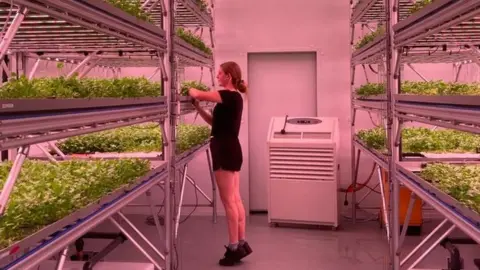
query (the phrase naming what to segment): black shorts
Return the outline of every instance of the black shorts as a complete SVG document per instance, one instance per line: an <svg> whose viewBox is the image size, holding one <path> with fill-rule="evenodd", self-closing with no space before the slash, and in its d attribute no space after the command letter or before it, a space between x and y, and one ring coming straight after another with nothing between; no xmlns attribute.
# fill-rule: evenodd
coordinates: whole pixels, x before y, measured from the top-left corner
<svg viewBox="0 0 480 270"><path fill-rule="evenodd" d="M210 144L210 149L212 157L212 166L214 171L221 169L227 171L240 171L242 166L243 160L241 145L238 138L218 138L212 137Z"/></svg>

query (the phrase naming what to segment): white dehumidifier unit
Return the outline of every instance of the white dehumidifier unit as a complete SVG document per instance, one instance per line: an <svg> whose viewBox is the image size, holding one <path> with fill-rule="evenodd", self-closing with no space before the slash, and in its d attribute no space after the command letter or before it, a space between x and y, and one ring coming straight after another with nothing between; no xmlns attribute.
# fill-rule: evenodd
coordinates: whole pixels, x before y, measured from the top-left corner
<svg viewBox="0 0 480 270"><path fill-rule="evenodd" d="M339 126L337 118L321 117L286 117L275 117L271 119L268 134L268 156L269 160L268 181L269 202L268 207L268 220L271 225L278 225L279 223L330 226L335 230L338 225L338 205L337 192L339 180L338 175Z"/></svg>

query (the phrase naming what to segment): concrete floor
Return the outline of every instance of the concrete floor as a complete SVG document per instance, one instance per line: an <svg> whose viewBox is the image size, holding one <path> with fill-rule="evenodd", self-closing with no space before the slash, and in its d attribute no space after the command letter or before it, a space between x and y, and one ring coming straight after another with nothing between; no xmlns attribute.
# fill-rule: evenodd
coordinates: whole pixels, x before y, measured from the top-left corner
<svg viewBox="0 0 480 270"><path fill-rule="evenodd" d="M349 221L344 221L338 231L314 229L283 227L273 228L268 226L266 215L255 215L248 218L247 231L247 238L255 253L244 259L243 263L233 268L240 270L324 270L346 270L352 267L356 270L381 270L388 269L387 258L388 248L386 238L377 221L361 222L354 225ZM224 217L219 217L217 224L213 224L211 217L192 217L180 226L177 251L178 250L180 265L179 269L186 270L212 270L225 268L216 264L225 251L223 245L227 243L226 222ZM110 254L106 260L120 262L143 262L147 261L131 242L127 242L119 247ZM440 269L446 268L446 251L440 246L417 267ZM161 239L157 236L155 227L145 224L145 216L130 216L133 223L155 244L160 243ZM462 256L465 256L465 269L470 270L475 269L471 263L473 256L480 257L480 251L477 246L461 246ZM99 240L86 241L85 250L98 250L101 246L105 246L106 242ZM421 241L422 237L407 237L405 241L406 250L411 250L415 244ZM95 231L112 231L113 227L107 223L102 225ZM424 235L433 226L435 222L428 222L424 227Z"/></svg>

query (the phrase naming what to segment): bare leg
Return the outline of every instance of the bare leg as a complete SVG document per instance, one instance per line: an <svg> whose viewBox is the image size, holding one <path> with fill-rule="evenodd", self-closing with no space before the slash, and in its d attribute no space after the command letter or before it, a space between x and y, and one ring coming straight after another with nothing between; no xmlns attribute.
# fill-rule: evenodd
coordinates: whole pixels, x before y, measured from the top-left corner
<svg viewBox="0 0 480 270"><path fill-rule="evenodd" d="M219 190L220 197L225 208L227 218L228 222L228 226L229 238L230 244L237 244L239 240L238 235L239 237L239 215L236 201L235 190L235 173L233 172L219 170L215 172L215 176Z"/></svg>
<svg viewBox="0 0 480 270"><path fill-rule="evenodd" d="M238 213L238 239L241 240L245 240L245 234L246 228L245 230L246 225L245 222L246 216L244 207L243 202L241 198L239 180L240 182L239 172L235 172L235 199L237 207Z"/></svg>

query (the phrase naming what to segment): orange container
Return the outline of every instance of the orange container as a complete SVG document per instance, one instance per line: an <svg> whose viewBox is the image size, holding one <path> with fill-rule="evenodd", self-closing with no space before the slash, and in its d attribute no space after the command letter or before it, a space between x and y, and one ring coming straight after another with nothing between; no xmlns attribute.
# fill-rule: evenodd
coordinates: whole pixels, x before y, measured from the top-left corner
<svg viewBox="0 0 480 270"><path fill-rule="evenodd" d="M411 191L404 186L400 186L399 199L400 197L399 208L399 220L400 226L403 226L404 221L407 214L409 204L411 196ZM413 207L412 212L408 226L420 227L423 223L423 218L422 207L423 201L419 198L417 196ZM384 187L384 192L386 201L387 209L390 202L389 186L388 177L388 172L382 168L382 180ZM384 214L380 213L380 217L383 224L383 215Z"/></svg>

